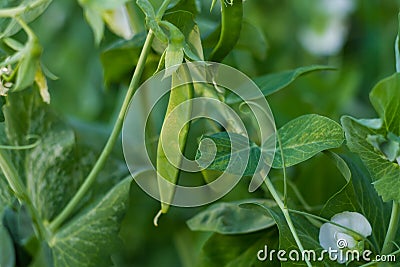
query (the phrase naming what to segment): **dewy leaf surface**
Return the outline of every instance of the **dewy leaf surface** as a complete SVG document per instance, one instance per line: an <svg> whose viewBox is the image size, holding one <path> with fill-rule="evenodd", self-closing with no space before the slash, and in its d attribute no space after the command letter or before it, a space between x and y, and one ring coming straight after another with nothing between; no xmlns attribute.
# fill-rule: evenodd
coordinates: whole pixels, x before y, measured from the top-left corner
<svg viewBox="0 0 400 267"><path fill-rule="evenodd" d="M91 208L84 211L71 220L65 227L59 230L49 244L52 249L53 258L55 267L83 266L87 267L112 266L110 255L118 242L119 225L124 215L127 204L131 181L130 177L124 180L117 185L103 198L95 205Z"/></svg>

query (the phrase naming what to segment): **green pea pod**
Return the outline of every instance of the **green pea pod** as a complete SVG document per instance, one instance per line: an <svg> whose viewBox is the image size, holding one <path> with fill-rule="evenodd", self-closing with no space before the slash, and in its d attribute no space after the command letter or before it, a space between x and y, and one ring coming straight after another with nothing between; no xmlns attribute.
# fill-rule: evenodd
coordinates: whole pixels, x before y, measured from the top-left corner
<svg viewBox="0 0 400 267"><path fill-rule="evenodd" d="M187 123L190 119L192 107L189 101L193 96L194 92L193 86L191 83L174 87L180 80L187 81L189 76L188 72L183 65L177 71L172 74L172 89L170 93L165 119L161 131L157 152L157 166L159 190L160 190L161 208L161 213L167 213L170 203L174 196L175 191L172 186L166 186L164 179L175 185L177 182L180 171L179 168L183 155L184 150L189 129L189 123ZM165 149L167 148L174 153L167 155ZM179 124L184 125L180 131L177 128ZM174 111L174 109L186 101L187 102Z"/></svg>
<svg viewBox="0 0 400 267"><path fill-rule="evenodd" d="M221 0L221 29L219 39L217 44L210 54L209 59L210 61L214 61L221 62L235 46L239 39L242 25L243 17L243 5L242 0L232 0L228 4L226 0Z"/></svg>

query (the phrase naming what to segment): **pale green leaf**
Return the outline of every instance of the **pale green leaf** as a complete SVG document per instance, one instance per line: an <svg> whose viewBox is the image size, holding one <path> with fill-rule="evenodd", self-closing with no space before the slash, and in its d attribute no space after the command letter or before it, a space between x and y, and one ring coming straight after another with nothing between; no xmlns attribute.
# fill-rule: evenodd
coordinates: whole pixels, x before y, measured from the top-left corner
<svg viewBox="0 0 400 267"><path fill-rule="evenodd" d="M334 68L329 66L317 65L310 66L302 67L296 69L284 71L276 73L266 74L268 75L258 77L253 80L258 85L262 92L264 96L270 95L286 87L292 83L298 78L303 75L311 73L317 71L334 70ZM233 94L229 94L226 99L226 102L229 104L237 103L243 101L237 95Z"/></svg>
<svg viewBox="0 0 400 267"><path fill-rule="evenodd" d="M118 184L93 207L84 211L71 220L68 224L57 232L52 239L49 244L53 252L54 267L60 267L81 266L87 267L94 266L92 267L112 266L110 256L115 248L115 244L118 243L118 235L121 221L124 215L127 204L131 182L131 178L129 177Z"/></svg>
<svg viewBox="0 0 400 267"><path fill-rule="evenodd" d="M193 231L208 231L223 234L241 234L253 232L268 228L275 225L275 221L271 218L249 209L244 209L238 206L245 201L236 201L234 202L221 202L212 205L204 211L187 221L189 228ZM267 200L254 200L266 205L271 206L276 205L275 202ZM247 203L249 200L245 200Z"/></svg>
<svg viewBox="0 0 400 267"><path fill-rule="evenodd" d="M95 43L99 45L103 37L104 27L104 22L102 18L101 14L100 14L94 10L89 8L85 8L84 12L86 20L92 29L94 34Z"/></svg>
<svg viewBox="0 0 400 267"><path fill-rule="evenodd" d="M291 121L278 130L278 133L281 139L285 163L286 168L304 161L312 157L322 151L338 147L340 147L344 141L344 132L339 124L328 118L314 114L309 114L297 118ZM277 144L274 161L272 167L277 168L282 168L281 152Z"/></svg>

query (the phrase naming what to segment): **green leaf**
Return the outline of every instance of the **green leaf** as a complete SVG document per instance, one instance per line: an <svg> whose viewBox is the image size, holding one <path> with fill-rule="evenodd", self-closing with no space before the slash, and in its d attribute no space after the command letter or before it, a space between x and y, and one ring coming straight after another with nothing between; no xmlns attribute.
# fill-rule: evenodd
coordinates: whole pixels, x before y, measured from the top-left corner
<svg viewBox="0 0 400 267"><path fill-rule="evenodd" d="M189 228L193 231L208 231L223 234L240 234L249 233L265 229L275 225L275 221L271 217L265 216L255 211L239 207L239 205L250 200L240 200L242 201L228 202L221 202L212 205L204 211L198 214L187 222ZM267 200L255 200L265 205L272 206L276 205L275 202Z"/></svg>
<svg viewBox="0 0 400 267"><path fill-rule="evenodd" d="M85 8L84 13L86 19L88 23L92 29L94 34L95 43L99 45L103 37L104 29L104 22L102 18L101 14L90 8Z"/></svg>
<svg viewBox="0 0 400 267"><path fill-rule="evenodd" d="M279 249L285 250L287 253L292 250L300 251L293 237L290 229L281 210L277 207L270 207L256 203L242 204L248 208L252 208L274 218L279 230ZM308 220L302 216L292 214L290 215L299 238L305 250L313 250L316 254L316 259L320 256L323 249L320 245L318 240L319 229ZM326 254L323 261L311 261L313 266L342 266L335 261L330 261ZM293 266L294 264L297 266L307 266L305 262L301 261L295 263L289 260L287 261L282 261L281 266Z"/></svg>
<svg viewBox="0 0 400 267"><path fill-rule="evenodd" d="M379 82L370 93L370 100L372 104L377 112L379 116L383 121L384 126L387 132L391 132L400 137L400 73L397 73Z"/></svg>
<svg viewBox="0 0 400 267"><path fill-rule="evenodd" d="M248 50L257 60L265 60L266 54L268 48L268 44L265 36L261 28L247 21L243 21L240 37L237 44L236 43L235 49Z"/></svg>
<svg viewBox="0 0 400 267"><path fill-rule="evenodd" d="M205 243L200 254L198 267L233 267L266 266L266 264L273 267L280 266L280 264L275 257L274 261L262 262L257 259L257 252L264 249L265 245L267 245L269 250L278 249L278 241L276 228L274 227L267 230L249 234L233 235L229 235L213 234Z"/></svg>
<svg viewBox="0 0 400 267"><path fill-rule="evenodd" d="M103 67L104 77L106 84L117 83L121 83L122 80L127 82L131 75L131 73L138 61L140 53L145 41L146 36L145 32L140 34L136 34L132 39L128 41L124 40L120 40L114 43L113 43L104 50L101 55L101 62Z"/></svg>
<svg viewBox="0 0 400 267"><path fill-rule="evenodd" d="M297 118L291 121L278 130L282 145L286 167L292 166L302 162L325 150L340 147L344 140L343 130L339 124L325 117L314 114L309 114ZM237 159L245 159L248 153L249 159L247 163L242 161L234 162L234 169L227 170L232 155L231 151L231 143L228 133L223 132L208 136L203 136L201 140L210 139L215 143L213 145L209 142L201 143L202 147L197 152L196 159L200 166L210 170L223 171L227 171L231 173L239 173L236 171L245 168L243 176L250 176L255 173L261 153L260 147L252 142L248 143L246 137L236 134L230 133L234 138L232 140L239 149L233 155ZM274 168L282 168L281 153L277 142L274 160L272 166ZM212 147L215 144L217 151L214 159Z"/></svg>
<svg viewBox="0 0 400 267"><path fill-rule="evenodd" d="M52 1L53 0L24 0L19 2L18 7L24 8L24 11L20 14L20 18L27 23L29 23L34 20L44 12ZM13 19L4 18L0 18L0 39L6 37L16 34L22 27ZM8 5L7 1L1 1L7 5L2 5L0 8L15 7L15 3L11 6Z"/></svg>
<svg viewBox="0 0 400 267"><path fill-rule="evenodd" d="M278 133L281 139L283 154L284 152L285 166L287 167L295 165L304 161L312 157L322 151L338 147L340 147L344 141L344 132L339 124L328 118L314 114L301 116L291 121L278 130ZM282 168L281 153L278 144L272 168Z"/></svg>
<svg viewBox="0 0 400 267"><path fill-rule="evenodd" d="M372 232L371 239L377 251L382 247L386 234L391 212L391 208L389 203L384 203L375 190L372 184L371 185L372 180L368 172L360 161L354 158L345 157L344 160L351 170L352 176L346 185L338 192L328 200L321 213L323 217L330 218L334 215L346 211L351 211L358 212L364 215L372 225Z"/></svg>
<svg viewBox="0 0 400 267"><path fill-rule="evenodd" d="M110 13L115 12L115 10L122 7L129 0L116 0L112 1L94 0L78 0L79 4L81 5L84 10L85 17L88 22L94 33L95 39L95 43L98 44L100 43L103 37L104 27L105 23L104 20L111 23ZM110 30L113 30L112 26Z"/></svg>
<svg viewBox="0 0 400 267"><path fill-rule="evenodd" d="M169 22L165 21L163 21L159 24L161 25L167 29L169 33L168 44L165 55L165 68L167 69L171 67L172 66L178 65L182 63L184 55L183 48L184 50L185 41L185 37L181 31L173 24Z"/></svg>
<svg viewBox="0 0 400 267"><path fill-rule="evenodd" d="M253 175L257 167L261 152L259 147L254 142L249 142L247 138L239 134L223 132L222 132L207 136L209 135L202 136L199 148L196 155L196 160L200 167L210 170L221 171L227 171L230 173L240 174L244 168L243 176L249 176ZM233 154L231 151L232 141L237 149ZM230 164L232 168L227 170L231 158L236 161ZM214 158L213 148L215 144L216 148L216 153ZM212 142L205 142L203 141L211 138ZM243 163L242 159L247 160L248 155L248 161ZM231 141L229 136L233 139ZM210 161L212 161L210 165Z"/></svg>
<svg viewBox="0 0 400 267"><path fill-rule="evenodd" d="M368 136L383 134L383 130L374 130L366 127L358 122L358 120L348 116L344 116L341 120L346 135L347 145L351 151L359 154L364 163L371 175L375 189L385 202L391 200L400 201L400 165L389 161L385 155L379 150L375 149L371 143L367 141Z"/></svg>
<svg viewBox="0 0 400 267"><path fill-rule="evenodd" d="M268 75L258 77L253 80L258 85L262 92L264 96L270 95L286 87L292 83L298 78L303 75L305 75L317 71L332 70L336 69L330 66L316 65L310 65L312 66L301 67L296 69L284 71L276 73L266 74ZM226 101L228 104L232 104L237 103L243 101L236 95L231 93L227 95Z"/></svg>
<svg viewBox="0 0 400 267"><path fill-rule="evenodd" d="M116 186L93 207L84 211L71 220L68 224L57 232L49 243L53 253L54 265L56 267L83 266L87 267L92 266L112 266L110 255L118 242L119 225L124 215L126 208L132 179L129 177L121 182Z"/></svg>
<svg viewBox="0 0 400 267"><path fill-rule="evenodd" d="M167 43L168 42L168 38L167 37L159 25L156 16L154 9L151 3L147 0L137 0L136 2L145 15L146 17L146 23L149 28L153 31L158 40L159 40L163 43Z"/></svg>
<svg viewBox="0 0 400 267"><path fill-rule="evenodd" d="M164 17L164 19L170 22L176 26L180 30L184 36L185 40L184 49L185 54L192 60L204 60L203 50L200 35L199 28L192 13L182 10L171 12L167 13Z"/></svg>
<svg viewBox="0 0 400 267"><path fill-rule="evenodd" d="M88 166L80 166L84 163L75 147L75 136L73 131L69 128L62 124L60 125L54 125L47 133L43 132L35 133L41 136L41 141L39 145L32 149L26 152L25 168L27 183L29 194L34 205L38 210L39 214L43 219L48 220L53 219L72 197L84 179L86 173L83 173L83 169Z"/></svg>

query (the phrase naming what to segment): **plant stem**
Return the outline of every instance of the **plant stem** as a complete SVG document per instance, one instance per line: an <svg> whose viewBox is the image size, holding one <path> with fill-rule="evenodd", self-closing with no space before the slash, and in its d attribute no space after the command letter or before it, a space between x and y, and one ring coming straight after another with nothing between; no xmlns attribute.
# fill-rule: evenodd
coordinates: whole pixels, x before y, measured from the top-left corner
<svg viewBox="0 0 400 267"><path fill-rule="evenodd" d="M388 254L392 251L393 247L393 242L395 238L397 231L399 222L400 214L400 203L393 201L392 211L390 220L389 225L382 249L382 253L383 255Z"/></svg>
<svg viewBox="0 0 400 267"><path fill-rule="evenodd" d="M68 217L74 212L75 208L90 189L96 178L104 166L115 144L118 139L123 125L123 121L131 99L139 84L141 76L142 75L147 57L151 50L151 46L154 36L151 29L148 34L141 53L130 84L126 95L113 129L107 142L100 156L88 176L75 195L63 210L50 225L50 228L53 232L57 230Z"/></svg>
<svg viewBox="0 0 400 267"><path fill-rule="evenodd" d="M297 245L302 253L304 252L304 248L298 236L289 213L289 211L285 206L285 205L280 198L279 195L276 190L272 183L268 177L266 177L265 182L268 189L282 212L288 225L293 237L294 238ZM305 259L307 266L312 267L311 262L307 259Z"/></svg>
<svg viewBox="0 0 400 267"><path fill-rule="evenodd" d="M285 161L282 144L280 136L278 131L277 129L276 134L280 151L282 164L283 177L284 183L284 206L286 209L287 205L287 181L286 166Z"/></svg>

